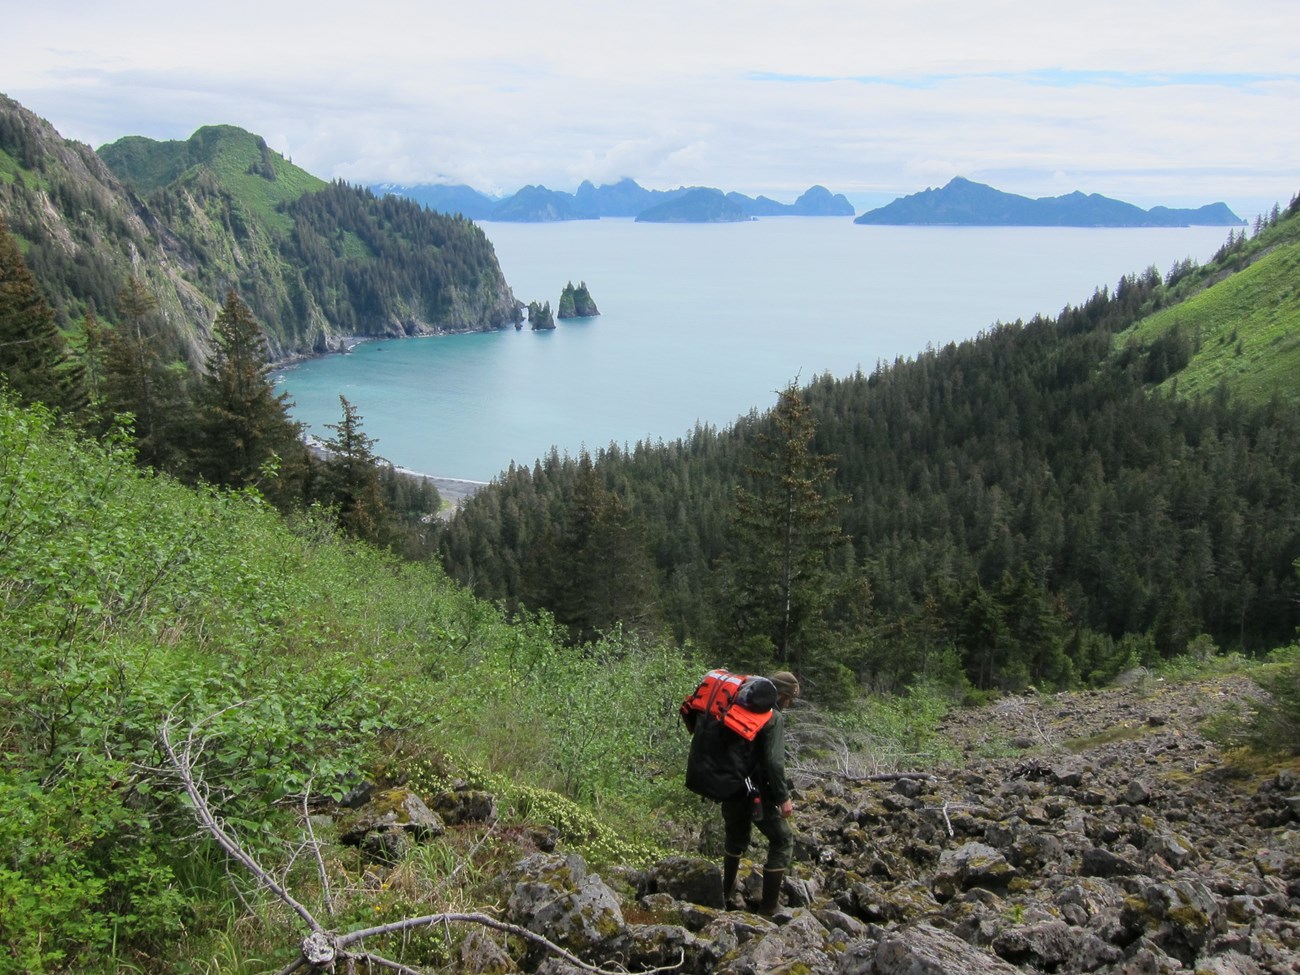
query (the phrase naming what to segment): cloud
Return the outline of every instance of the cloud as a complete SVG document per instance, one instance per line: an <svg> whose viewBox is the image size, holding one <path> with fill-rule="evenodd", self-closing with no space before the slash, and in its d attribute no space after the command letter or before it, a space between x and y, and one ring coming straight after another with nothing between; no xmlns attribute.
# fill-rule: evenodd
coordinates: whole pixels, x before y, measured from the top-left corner
<svg viewBox="0 0 1300 975"><path fill-rule="evenodd" d="M647 8L587 0L545 4L515 0L481 0L476 4L384 0L362 7L336 2L229 0L215 13L153 0L123 0L111 5L49 0L9 11L0 50L5 90L72 137L97 145L127 135L184 139L203 124L230 123L255 131L316 175L359 182L456 180L498 193L536 182L563 189L630 176L657 188L701 183L789 200L815 181L847 194L893 196L959 175L1013 180L998 187L1035 196L1076 188L1150 204L1189 205L1223 198L1243 210L1291 197L1300 143L1292 117L1300 100L1300 8L1290 0L1055 3L925 1L883 7L850 0L751 0L745 4L670 0Z"/></svg>

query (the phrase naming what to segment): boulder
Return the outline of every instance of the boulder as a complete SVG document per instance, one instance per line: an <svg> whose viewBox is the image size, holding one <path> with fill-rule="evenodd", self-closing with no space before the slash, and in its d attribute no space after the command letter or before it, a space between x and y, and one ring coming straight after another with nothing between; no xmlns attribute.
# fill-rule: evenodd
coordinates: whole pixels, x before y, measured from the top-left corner
<svg viewBox="0 0 1300 975"><path fill-rule="evenodd" d="M472 929L462 941L460 951L460 971L477 975L505 975L519 971L518 967L510 956L493 938L485 929L477 927Z"/></svg>
<svg viewBox="0 0 1300 975"><path fill-rule="evenodd" d="M482 790L464 788L444 791L433 796L429 802L430 807L449 825L458 825L474 822L489 824L496 822L498 815L497 804L494 796L490 793Z"/></svg>
<svg viewBox="0 0 1300 975"><path fill-rule="evenodd" d="M799 911L785 924L769 931L761 937L752 938L724 956L714 970L717 975L818 975L835 975L839 955L833 946L829 932L808 911Z"/></svg>
<svg viewBox="0 0 1300 975"><path fill-rule="evenodd" d="M936 898L942 902L971 887L1002 889L1017 875L1017 871L998 850L984 843L972 842L953 850L943 852L933 878L932 887Z"/></svg>
<svg viewBox="0 0 1300 975"><path fill-rule="evenodd" d="M506 918L577 954L608 949L624 933L625 923L619 899L598 875L588 873L585 862L579 856L538 853L528 857L511 870L515 885L507 904Z"/></svg>
<svg viewBox="0 0 1300 975"><path fill-rule="evenodd" d="M994 955L973 946L949 932L924 922L907 928L882 934L872 953L870 967L864 970L872 975L1010 975L1019 969Z"/></svg>
<svg viewBox="0 0 1300 975"><path fill-rule="evenodd" d="M398 787L373 794L369 800L353 812L341 818L339 822L340 841L349 845L359 845L368 834L375 831L399 830L410 834L416 839L425 840L442 835L446 829L441 818L429 808L417 794L408 788Z"/></svg>
<svg viewBox="0 0 1300 975"><path fill-rule="evenodd" d="M718 909L725 908L722 885L722 872L718 863L698 857L675 856L660 860L647 871L648 888L650 893L666 893L676 899Z"/></svg>

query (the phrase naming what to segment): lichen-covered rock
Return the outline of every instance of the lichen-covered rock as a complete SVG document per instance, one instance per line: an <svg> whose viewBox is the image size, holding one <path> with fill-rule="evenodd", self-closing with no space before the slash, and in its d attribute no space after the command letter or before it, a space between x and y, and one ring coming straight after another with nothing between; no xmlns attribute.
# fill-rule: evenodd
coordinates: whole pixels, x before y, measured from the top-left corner
<svg viewBox="0 0 1300 975"><path fill-rule="evenodd" d="M1094 846L1084 850L1081 859L1080 872L1083 876L1102 877L1131 876L1140 873L1137 864L1104 848Z"/></svg>
<svg viewBox="0 0 1300 975"><path fill-rule="evenodd" d="M798 911L789 922L768 932L761 937L751 939L723 957L714 970L717 975L820 975L833 975L837 968L839 951L835 948L829 933L810 912Z"/></svg>
<svg viewBox="0 0 1300 975"><path fill-rule="evenodd" d="M1159 857L1175 869L1181 869L1197 859L1198 855L1194 846L1184 838L1169 830L1162 830L1155 833L1148 839L1143 848L1145 853Z"/></svg>
<svg viewBox="0 0 1300 975"><path fill-rule="evenodd" d="M397 826L367 831L359 841L358 846L367 859L373 862L383 864L396 864L412 849L414 842L406 831Z"/></svg>
<svg viewBox="0 0 1300 975"><path fill-rule="evenodd" d="M520 971L512 958L493 938L485 929L476 927L471 930L461 943L460 956L460 971L474 975L505 975Z"/></svg>
<svg viewBox="0 0 1300 975"><path fill-rule="evenodd" d="M1016 968L994 955L973 946L953 934L926 923L922 923L910 927L885 933L880 938L871 954L870 967L864 970L872 975L1005 975L1018 972Z"/></svg>
<svg viewBox="0 0 1300 975"><path fill-rule="evenodd" d="M613 943L613 948L624 965L633 971L654 968L667 968L681 964L689 971L697 969L700 954L699 939L684 927L664 924L654 925L630 924Z"/></svg>
<svg viewBox="0 0 1300 975"><path fill-rule="evenodd" d="M650 892L667 893L676 899L719 909L725 908L720 867L716 862L696 857L679 856L666 858L653 865L647 872Z"/></svg>
<svg viewBox="0 0 1300 975"><path fill-rule="evenodd" d="M457 825L474 822L481 823L495 823L498 817L496 798L488 791L466 788L444 791L431 797L428 805L449 825Z"/></svg>
<svg viewBox="0 0 1300 975"><path fill-rule="evenodd" d="M1189 965L1214 935L1226 929L1226 918L1217 900L1210 890L1197 881L1185 880L1172 883L1147 884L1139 893L1125 900L1125 920L1142 926L1145 937L1164 952Z"/></svg>
<svg viewBox="0 0 1300 975"><path fill-rule="evenodd" d="M588 873L585 862L580 857L538 853L520 862L511 872L515 879L514 887L507 904L507 919L523 926L574 952L586 952L611 943L624 933L625 923L620 903L616 895L597 875Z"/></svg>
<svg viewBox="0 0 1300 975"><path fill-rule="evenodd" d="M1080 935L1073 931L1069 925L1059 920L1045 920L1037 923L1004 928L993 937L991 945L997 955L1007 961L1017 965L1028 964L1039 970L1056 970L1059 966L1078 952Z"/></svg>
<svg viewBox="0 0 1300 975"><path fill-rule="evenodd" d="M430 809L418 795L408 788L398 787L376 793L362 806L339 821L340 841L346 844L357 845L372 831L382 831L396 828L411 834L417 839L425 840L442 835L446 828L442 819Z"/></svg>
<svg viewBox="0 0 1300 975"><path fill-rule="evenodd" d="M972 887L982 887L994 889L1004 888L1018 873L997 849L983 843L968 843L954 850L945 851L941 856L932 881L932 888L936 897L942 901Z"/></svg>

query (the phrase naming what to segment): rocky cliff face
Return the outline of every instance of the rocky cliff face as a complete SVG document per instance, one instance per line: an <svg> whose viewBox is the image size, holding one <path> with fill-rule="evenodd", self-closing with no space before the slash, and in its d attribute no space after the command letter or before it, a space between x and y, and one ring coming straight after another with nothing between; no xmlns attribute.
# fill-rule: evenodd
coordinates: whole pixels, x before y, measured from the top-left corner
<svg viewBox="0 0 1300 975"><path fill-rule="evenodd" d="M93 310L99 318L118 323L118 295L131 277L139 279L158 305L170 348L200 368L207 355L211 323L229 288L240 293L264 327L272 358L283 359L341 348L358 335L383 337L504 328L519 319L519 309L487 239L475 225L424 211L412 202L376 199L367 191L318 180L268 148L263 139L233 126L207 126L182 143L129 138L97 152L61 137L48 123L0 94L0 220L22 243L26 261L66 329Z"/></svg>
<svg viewBox="0 0 1300 975"><path fill-rule="evenodd" d="M1155 682L1127 690L1014 699L953 718L947 732L965 749L966 761L927 777L866 781L806 777L797 791L797 861L784 886L785 907L775 920L723 907L718 863L695 855L671 857L647 870L615 869L596 876L577 856L534 852L500 879L507 920L546 936L590 963L639 969L668 965L690 972L852 975L958 975L977 972L1136 973L1300 973L1300 777L1292 763L1249 772L1230 763L1197 727L1231 701L1249 701L1255 685L1240 679L1209 684L1168 687ZM553 955L480 932L466 942L463 971L579 971ZM742 889L751 907L758 902L760 847L742 869ZM1021 752L1014 758L982 759L994 740Z"/></svg>

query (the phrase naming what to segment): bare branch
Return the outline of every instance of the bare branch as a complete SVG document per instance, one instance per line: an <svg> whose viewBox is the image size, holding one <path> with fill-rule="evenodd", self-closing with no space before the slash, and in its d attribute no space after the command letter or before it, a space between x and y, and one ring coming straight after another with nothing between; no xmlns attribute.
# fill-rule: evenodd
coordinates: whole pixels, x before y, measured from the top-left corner
<svg viewBox="0 0 1300 975"><path fill-rule="evenodd" d="M363 961L369 965L385 968L398 972L402 975L425 975L422 972L386 958L366 952L358 952L351 956L359 961Z"/></svg>
<svg viewBox="0 0 1300 975"><path fill-rule="evenodd" d="M200 826L212 836L226 853L239 863L260 883L268 888L303 920L312 932L319 932L324 930L314 916L248 854L215 818L194 775L193 751L195 727L186 736L182 750L179 754L171 740L172 722L170 717L161 726L161 742L170 762L179 775L192 804Z"/></svg>
<svg viewBox="0 0 1300 975"><path fill-rule="evenodd" d="M409 975L423 975L419 970L359 948L359 943L366 939L422 928L453 923L473 923L529 941L583 971L599 975L626 975L626 969L608 969L589 964L545 937L526 928L479 913L442 913L407 919L340 935L323 928L307 908L302 905L243 849L214 814L208 801L207 788L195 770L195 755L202 753L203 741L197 738L198 724L191 726L179 749L173 742L174 721L170 716L160 728L161 742L172 769L178 776L190 800L199 826L210 835L228 855L300 916L312 933L299 944L300 956L279 971L279 975L289 975L302 969L331 970L338 961L343 961L351 971L357 961ZM677 964L642 970L638 975L654 975L680 969L685 961L684 949ZM358 950L346 951L350 945L358 945Z"/></svg>
<svg viewBox="0 0 1300 975"><path fill-rule="evenodd" d="M310 778L304 790L302 800L303 820L308 836L309 842L315 856L321 882L326 914L333 918L334 912L331 889L327 870L320 850L320 846L315 837L308 805L312 781Z"/></svg>
<svg viewBox="0 0 1300 975"><path fill-rule="evenodd" d="M581 970L602 975L624 975L623 972L607 969L587 963L548 939L524 927L499 920L488 915L476 913L445 913L413 918L347 933L338 937L337 943L340 948L353 944L365 938L394 933L420 927L449 923L473 923L522 938L540 946ZM685 961L684 951L679 962L673 965L643 970L639 975L651 975L658 972L676 971Z"/></svg>

